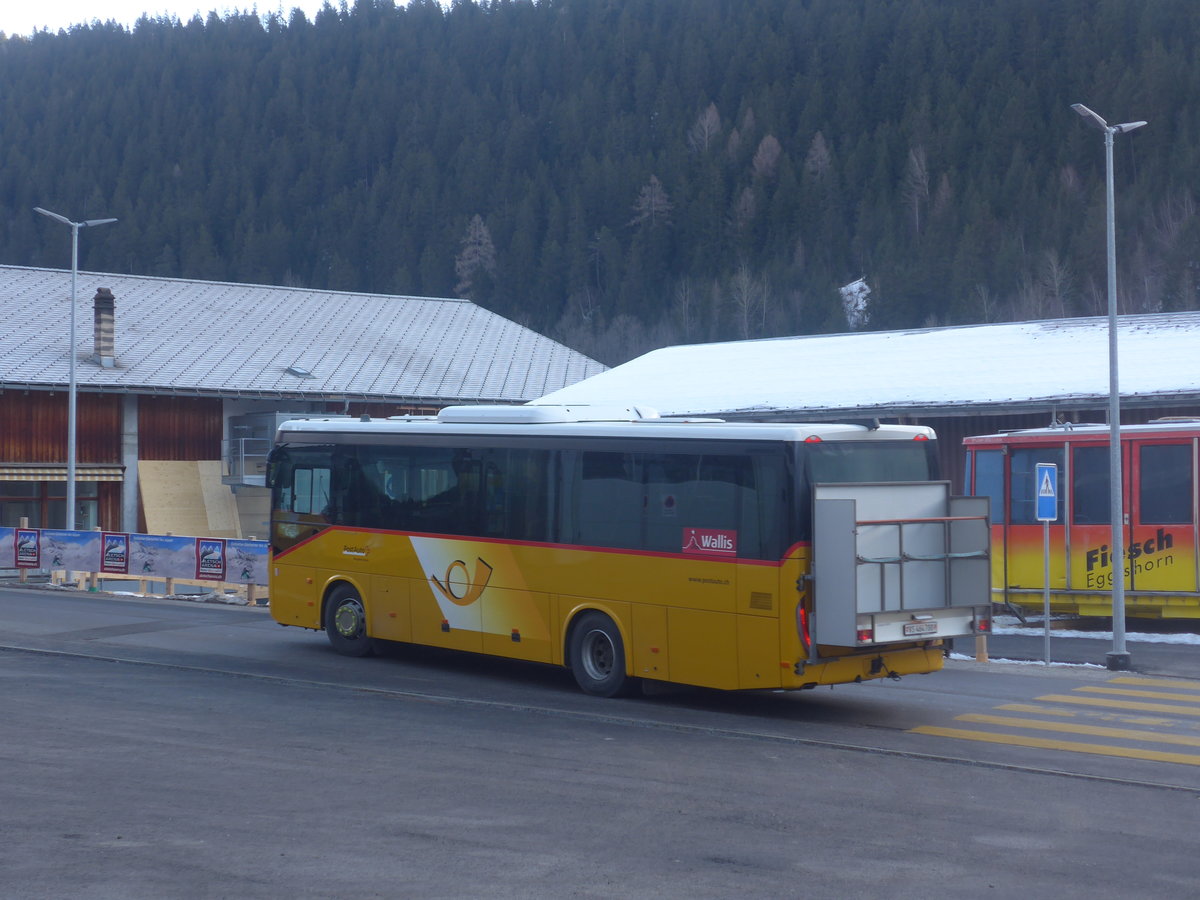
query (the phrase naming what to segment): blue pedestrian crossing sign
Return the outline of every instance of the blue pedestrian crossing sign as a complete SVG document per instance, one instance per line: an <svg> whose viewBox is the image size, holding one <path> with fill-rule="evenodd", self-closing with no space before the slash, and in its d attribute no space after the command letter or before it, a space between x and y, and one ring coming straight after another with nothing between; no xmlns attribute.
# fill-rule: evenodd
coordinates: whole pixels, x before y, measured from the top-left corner
<svg viewBox="0 0 1200 900"><path fill-rule="evenodd" d="M1036 517L1038 521L1049 522L1057 520L1058 493L1057 488L1057 465L1050 463L1037 463L1036 467L1035 482L1036 506Z"/></svg>

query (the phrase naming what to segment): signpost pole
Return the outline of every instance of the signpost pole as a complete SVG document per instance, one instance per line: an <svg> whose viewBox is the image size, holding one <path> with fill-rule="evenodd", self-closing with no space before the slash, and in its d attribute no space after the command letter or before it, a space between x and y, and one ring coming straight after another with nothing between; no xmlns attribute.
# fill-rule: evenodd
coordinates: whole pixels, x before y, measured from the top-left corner
<svg viewBox="0 0 1200 900"><path fill-rule="evenodd" d="M1049 529L1050 523L1058 519L1057 465L1052 463L1037 463L1035 468L1034 492L1037 517L1043 524L1043 602L1044 624L1044 662L1047 667L1050 663L1050 534Z"/></svg>
<svg viewBox="0 0 1200 900"><path fill-rule="evenodd" d="M1050 663L1050 589L1049 585L1050 577L1050 553L1049 520L1043 520L1043 545L1044 555L1043 578L1044 649L1044 662L1047 667Z"/></svg>

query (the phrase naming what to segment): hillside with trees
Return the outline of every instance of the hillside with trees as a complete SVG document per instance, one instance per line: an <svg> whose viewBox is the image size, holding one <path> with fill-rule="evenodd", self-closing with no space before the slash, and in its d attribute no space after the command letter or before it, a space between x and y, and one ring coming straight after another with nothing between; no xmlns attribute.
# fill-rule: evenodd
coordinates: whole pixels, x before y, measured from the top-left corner
<svg viewBox="0 0 1200 900"><path fill-rule="evenodd" d="M1200 110L1191 93L1200 80L1200 3L1183 0L461 0L447 10L432 1L359 0L353 5L285 19L244 14L183 21L144 18L131 29L99 22L62 32L0 38L0 263L66 268L70 235L31 210L39 205L77 219L114 216L120 223L83 235L80 267L107 271L411 295L464 296L612 364L664 344L778 335L1096 314L1105 311L1104 140L1069 108L1081 101L1113 122L1146 119L1149 126L1115 140L1120 294L1123 312L1195 309L1200 258Z"/></svg>

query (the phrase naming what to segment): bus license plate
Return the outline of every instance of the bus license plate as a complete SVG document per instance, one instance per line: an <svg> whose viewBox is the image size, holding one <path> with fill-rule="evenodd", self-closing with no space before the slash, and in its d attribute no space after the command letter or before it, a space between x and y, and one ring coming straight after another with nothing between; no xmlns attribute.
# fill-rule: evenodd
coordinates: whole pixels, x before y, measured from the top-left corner
<svg viewBox="0 0 1200 900"><path fill-rule="evenodd" d="M903 635L909 636L933 634L937 634L937 622L912 622L903 624Z"/></svg>

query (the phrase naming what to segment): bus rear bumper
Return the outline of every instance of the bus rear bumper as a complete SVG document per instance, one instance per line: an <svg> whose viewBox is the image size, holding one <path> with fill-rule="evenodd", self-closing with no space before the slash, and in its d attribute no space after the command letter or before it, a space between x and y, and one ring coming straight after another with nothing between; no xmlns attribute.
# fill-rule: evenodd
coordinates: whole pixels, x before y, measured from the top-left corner
<svg viewBox="0 0 1200 900"><path fill-rule="evenodd" d="M929 648L909 648L901 650L890 650L883 647L872 653L857 653L812 664L797 664L797 673L784 677L784 689L802 689L825 685L849 683L914 674L924 674L942 670L944 661L944 653L941 645Z"/></svg>

